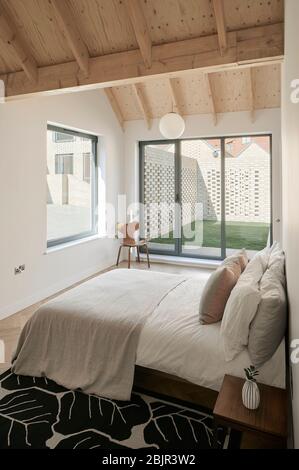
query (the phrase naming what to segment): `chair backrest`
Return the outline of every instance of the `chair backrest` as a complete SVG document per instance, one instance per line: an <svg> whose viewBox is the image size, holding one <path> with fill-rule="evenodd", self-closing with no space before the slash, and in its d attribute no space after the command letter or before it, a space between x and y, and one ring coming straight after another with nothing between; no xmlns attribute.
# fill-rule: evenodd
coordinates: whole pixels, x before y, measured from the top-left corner
<svg viewBox="0 0 299 470"><path fill-rule="evenodd" d="M132 222L125 224L124 224L119 227L119 231L122 235L122 243L131 243L135 242L136 238L135 237L136 232L138 232L140 226L139 222L134 221L136 222Z"/></svg>

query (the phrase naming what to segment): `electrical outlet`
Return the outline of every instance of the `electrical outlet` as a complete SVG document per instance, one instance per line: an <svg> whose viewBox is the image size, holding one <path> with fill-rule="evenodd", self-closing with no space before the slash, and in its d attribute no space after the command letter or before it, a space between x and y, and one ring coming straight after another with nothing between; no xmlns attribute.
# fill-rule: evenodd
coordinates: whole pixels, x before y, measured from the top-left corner
<svg viewBox="0 0 299 470"><path fill-rule="evenodd" d="M22 274L25 270L25 264L21 265L15 268L14 273L15 271L15 275L17 275Z"/></svg>

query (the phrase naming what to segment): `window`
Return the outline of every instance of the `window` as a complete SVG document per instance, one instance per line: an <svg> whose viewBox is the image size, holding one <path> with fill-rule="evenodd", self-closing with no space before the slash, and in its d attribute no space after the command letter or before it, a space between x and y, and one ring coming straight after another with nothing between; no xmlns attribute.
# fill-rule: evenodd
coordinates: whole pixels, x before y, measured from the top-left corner
<svg viewBox="0 0 299 470"><path fill-rule="evenodd" d="M90 236L97 233L97 137L65 129L61 129L54 126L48 125L47 154L47 243L48 247L57 245Z"/></svg>
<svg viewBox="0 0 299 470"><path fill-rule="evenodd" d="M70 142L74 141L74 136L68 133L58 131L54 131L53 134L53 138L54 142L58 143L61 142Z"/></svg>
<svg viewBox="0 0 299 470"><path fill-rule="evenodd" d="M90 162L91 154L89 153L84 153L83 156L83 178L85 182L90 183L90 175L91 177L90 170Z"/></svg>
<svg viewBox="0 0 299 470"><path fill-rule="evenodd" d="M271 135L245 137L247 144L243 146L243 137L204 139L186 139L171 141L140 142L140 202L144 204L144 210L141 214L141 232L149 241L149 247L152 253L156 253L203 258L223 259L236 250L245 247L250 253L263 249L272 237L271 162Z"/></svg>
<svg viewBox="0 0 299 470"><path fill-rule="evenodd" d="M72 154L56 154L55 157L55 174L73 174L73 159L74 155Z"/></svg>

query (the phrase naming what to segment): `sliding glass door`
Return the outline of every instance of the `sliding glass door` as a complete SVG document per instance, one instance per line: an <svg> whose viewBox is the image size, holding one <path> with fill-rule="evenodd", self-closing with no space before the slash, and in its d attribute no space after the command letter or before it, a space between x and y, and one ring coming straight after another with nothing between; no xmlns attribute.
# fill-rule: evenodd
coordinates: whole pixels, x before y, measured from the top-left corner
<svg viewBox="0 0 299 470"><path fill-rule="evenodd" d="M271 139L267 136L251 136L225 139L225 246L227 255L231 254L237 248L244 247L250 252L259 251L266 246L271 237Z"/></svg>
<svg viewBox="0 0 299 470"><path fill-rule="evenodd" d="M149 241L150 252L180 256L216 259L223 259L233 251L243 247L253 252L264 248L271 237L271 136L258 136L205 139L188 139L172 141L144 142L140 143L140 201L144 204L142 223L143 234Z"/></svg>
<svg viewBox="0 0 299 470"><path fill-rule="evenodd" d="M181 207L182 215L181 254L184 256L189 256L213 258L221 258L222 236L222 231L221 218L222 212L221 169L222 165L221 160L221 139L207 140L197 140L185 140L180 143L180 159Z"/></svg>
<svg viewBox="0 0 299 470"><path fill-rule="evenodd" d="M178 192L178 183L176 175L177 171L177 157L178 153L177 148L178 144L174 142L168 142L166 143L150 143L141 147L142 155L141 161L142 175L141 179L142 191L142 201L144 204L144 218L143 229L144 235L149 241L149 249L153 252L161 252L178 255L178 247L179 233L176 237L176 232L178 225L178 214L176 214L176 205Z"/></svg>

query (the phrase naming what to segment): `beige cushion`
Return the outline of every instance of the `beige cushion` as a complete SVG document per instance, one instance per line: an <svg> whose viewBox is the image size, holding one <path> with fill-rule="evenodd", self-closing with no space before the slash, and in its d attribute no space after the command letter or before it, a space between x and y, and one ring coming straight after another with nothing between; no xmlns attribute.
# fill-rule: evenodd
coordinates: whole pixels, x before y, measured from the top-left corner
<svg viewBox="0 0 299 470"><path fill-rule="evenodd" d="M281 250L277 250L272 258L270 254L269 268L262 278L260 286L261 296L261 301L255 317L250 328L248 348L251 360L254 365L259 367L271 358L280 344L285 334L287 318L287 302L285 290L284 261L284 257Z"/></svg>
<svg viewBox="0 0 299 470"><path fill-rule="evenodd" d="M238 252L233 254L234 255L229 256L222 262L222 266L230 265L232 262L237 263L240 265L241 271L242 273L244 271L248 263L248 257L245 249L242 249L242 250Z"/></svg>
<svg viewBox="0 0 299 470"><path fill-rule="evenodd" d="M267 247L256 254L247 265L243 273L242 273L236 286L233 290L227 303L223 317L221 329L221 335L223 339L223 344L226 361L229 361L235 358L242 350L248 346L250 331L250 326L257 313L258 307L261 300L260 283L269 265L271 253L273 248Z"/></svg>
<svg viewBox="0 0 299 470"><path fill-rule="evenodd" d="M224 354L227 361L233 360L248 344L249 333L250 325L256 313L261 297L259 289L259 283L267 267L270 254L269 247L257 253L247 265L244 271L241 275L236 286L233 290L225 308L221 328L221 334L223 342Z"/></svg>
<svg viewBox="0 0 299 470"><path fill-rule="evenodd" d="M248 345L249 330L250 324L256 314L261 296L257 285L245 281L241 282L242 275L239 281L232 291L225 308L221 326L221 335L223 343L225 361L231 361Z"/></svg>
<svg viewBox="0 0 299 470"><path fill-rule="evenodd" d="M234 263L231 267L223 266L219 267L210 277L206 284L202 294L199 308L200 320L200 324L209 324L219 322L222 318L227 300L240 275L240 268L238 264Z"/></svg>
<svg viewBox="0 0 299 470"><path fill-rule="evenodd" d="M247 254L245 249L241 250L239 257L241 268L242 273L245 269L249 261Z"/></svg>

